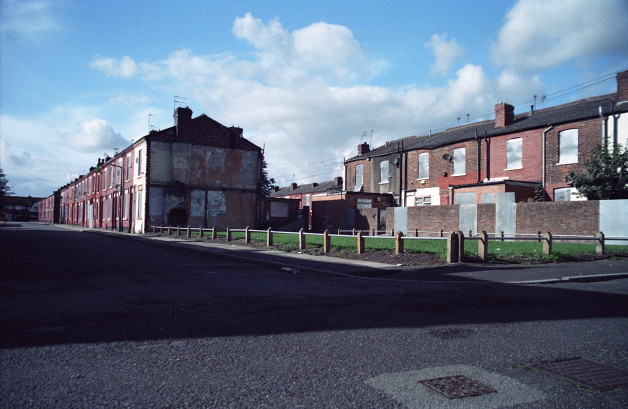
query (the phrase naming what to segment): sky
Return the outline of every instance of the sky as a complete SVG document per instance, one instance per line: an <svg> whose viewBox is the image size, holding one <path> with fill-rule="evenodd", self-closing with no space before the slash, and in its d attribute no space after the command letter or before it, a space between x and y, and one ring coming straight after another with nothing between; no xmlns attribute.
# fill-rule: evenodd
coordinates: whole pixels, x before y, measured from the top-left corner
<svg viewBox="0 0 628 409"><path fill-rule="evenodd" d="M268 174L281 186L327 181L343 174L343 158L355 157L359 143L368 142L376 147L390 140L441 131L464 123L494 118L494 105L501 101L514 104L516 113L527 111L536 100L537 109L616 91L615 73L628 69L628 3L624 0L579 0L387 1L268 0L264 1L64 0L1 0L0 5L0 162L15 195L46 196L85 172L100 158L125 148L151 130L172 127L174 106L189 106L195 117L203 113L224 125L244 128L244 137L264 148Z"/></svg>

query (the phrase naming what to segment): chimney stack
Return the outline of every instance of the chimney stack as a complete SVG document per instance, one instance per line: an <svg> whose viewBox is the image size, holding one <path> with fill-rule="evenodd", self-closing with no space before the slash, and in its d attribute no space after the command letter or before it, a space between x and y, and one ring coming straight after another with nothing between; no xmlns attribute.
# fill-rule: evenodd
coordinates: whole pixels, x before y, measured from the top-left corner
<svg viewBox="0 0 628 409"><path fill-rule="evenodd" d="M628 101L628 70L618 73L616 77L617 85L617 103Z"/></svg>
<svg viewBox="0 0 628 409"><path fill-rule="evenodd" d="M291 183L291 190L293 190L297 189L298 185L297 187L297 183L293 183L295 182Z"/></svg>
<svg viewBox="0 0 628 409"><path fill-rule="evenodd" d="M496 104L494 109L495 111L495 128L500 128L505 127L511 124L514 120L514 106L506 103L501 102Z"/></svg>
<svg viewBox="0 0 628 409"><path fill-rule="evenodd" d="M370 147L368 143L365 142L359 145L358 146L358 155L362 155L367 153L370 151Z"/></svg>
<svg viewBox="0 0 628 409"><path fill-rule="evenodd" d="M192 110L188 107L183 108L179 107L175 109L174 116L174 123L176 130L176 136L179 137L183 132L181 131L185 124L191 120L192 116Z"/></svg>
<svg viewBox="0 0 628 409"><path fill-rule="evenodd" d="M334 182L336 186L341 186L343 183L343 178L341 177L335 177Z"/></svg>

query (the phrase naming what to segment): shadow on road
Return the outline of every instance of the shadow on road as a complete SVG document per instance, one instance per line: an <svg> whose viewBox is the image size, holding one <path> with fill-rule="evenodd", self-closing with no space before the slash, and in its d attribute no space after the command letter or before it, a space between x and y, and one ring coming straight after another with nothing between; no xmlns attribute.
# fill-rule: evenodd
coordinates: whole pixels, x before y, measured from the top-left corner
<svg viewBox="0 0 628 409"><path fill-rule="evenodd" d="M279 333L392 327L411 328L467 324L502 323L542 320L564 320L626 316L628 312L628 295L572 290L550 286L522 286L498 283L477 285L477 281L452 273L481 268L474 266L452 266L424 269L420 273L440 283L413 283L315 275L292 275L281 273L278 269L243 263L179 249L169 249L145 243L57 229L23 230L0 230L0 254L2 262L0 277L0 348L9 348L68 343L92 343L133 340L250 335L254 336ZM500 266L501 270L527 268L523 266Z"/></svg>

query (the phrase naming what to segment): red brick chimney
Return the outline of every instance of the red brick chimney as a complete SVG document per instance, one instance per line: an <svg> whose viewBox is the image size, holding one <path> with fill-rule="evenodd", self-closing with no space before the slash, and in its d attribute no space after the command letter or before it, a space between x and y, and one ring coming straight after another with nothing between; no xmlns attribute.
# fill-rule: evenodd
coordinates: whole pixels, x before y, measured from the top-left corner
<svg viewBox="0 0 628 409"><path fill-rule="evenodd" d="M335 177L334 180L334 184L337 186L341 186L343 183L343 178L341 177Z"/></svg>
<svg viewBox="0 0 628 409"><path fill-rule="evenodd" d="M617 85L617 102L628 101L628 70L618 73L616 77Z"/></svg>
<svg viewBox="0 0 628 409"><path fill-rule="evenodd" d="M176 135L178 138L181 132L180 132L187 122L191 120L193 111L188 107L183 108L179 107L175 109L174 116L174 123L176 130Z"/></svg>
<svg viewBox="0 0 628 409"><path fill-rule="evenodd" d="M501 102L496 104L494 109L495 111L495 128L501 128L510 125L514 120L514 106L506 103Z"/></svg>
<svg viewBox="0 0 628 409"><path fill-rule="evenodd" d="M370 151L370 147L368 143L365 142L359 145L358 146L358 155L362 155L367 153Z"/></svg>
<svg viewBox="0 0 628 409"><path fill-rule="evenodd" d="M297 183L291 183L291 190L293 190L297 189L298 185L297 187Z"/></svg>

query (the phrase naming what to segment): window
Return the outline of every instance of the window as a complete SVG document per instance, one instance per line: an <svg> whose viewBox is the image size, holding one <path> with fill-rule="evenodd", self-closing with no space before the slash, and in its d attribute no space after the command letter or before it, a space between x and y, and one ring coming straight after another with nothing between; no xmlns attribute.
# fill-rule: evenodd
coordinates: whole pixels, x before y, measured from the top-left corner
<svg viewBox="0 0 628 409"><path fill-rule="evenodd" d="M124 200L124 206L123 217L125 220L128 219L129 201L129 190L125 191Z"/></svg>
<svg viewBox="0 0 628 409"><path fill-rule="evenodd" d="M357 165L355 169L355 189L356 191L361 189L363 182L363 165Z"/></svg>
<svg viewBox="0 0 628 409"><path fill-rule="evenodd" d="M385 161L380 162L380 183L388 183L389 181L389 161L387 160L383 160Z"/></svg>
<svg viewBox="0 0 628 409"><path fill-rule="evenodd" d="M138 152L137 163L137 175L140 176L142 172L141 170L142 168L142 151L141 148Z"/></svg>
<svg viewBox="0 0 628 409"><path fill-rule="evenodd" d="M366 198L358 198L357 201L357 206L356 204L357 209L362 209L371 208L372 206L372 199Z"/></svg>
<svg viewBox="0 0 628 409"><path fill-rule="evenodd" d="M522 169L522 138L518 138L514 139L506 140L507 160L507 169Z"/></svg>
<svg viewBox="0 0 628 409"><path fill-rule="evenodd" d="M571 201L571 188L560 188L554 190L554 201Z"/></svg>
<svg viewBox="0 0 628 409"><path fill-rule="evenodd" d="M137 218L140 219L141 219L142 215L142 195L143 191L138 191L137 194Z"/></svg>
<svg viewBox="0 0 628 409"><path fill-rule="evenodd" d="M465 148L458 148L453 150L453 156L454 166L453 175L462 175L466 174L466 157Z"/></svg>
<svg viewBox="0 0 628 409"><path fill-rule="evenodd" d="M311 201L311 195L305 195L305 206L308 206L309 208Z"/></svg>
<svg viewBox="0 0 628 409"><path fill-rule="evenodd" d="M578 163L578 129L569 129L559 133L559 164Z"/></svg>
<svg viewBox="0 0 628 409"><path fill-rule="evenodd" d="M132 157L133 156L129 155L127 157L127 181L130 180L130 176L132 171Z"/></svg>
<svg viewBox="0 0 628 409"><path fill-rule="evenodd" d="M114 183L114 179L115 175L114 173L114 169L113 167L109 167L110 181L109 187L113 187Z"/></svg>
<svg viewBox="0 0 628 409"><path fill-rule="evenodd" d="M418 174L418 178L421 179L428 179L429 177L429 153L421 153L420 155L419 153Z"/></svg>
<svg viewBox="0 0 628 409"><path fill-rule="evenodd" d="M110 195L108 199L108 220L110 220L112 219L113 211L113 197Z"/></svg>

